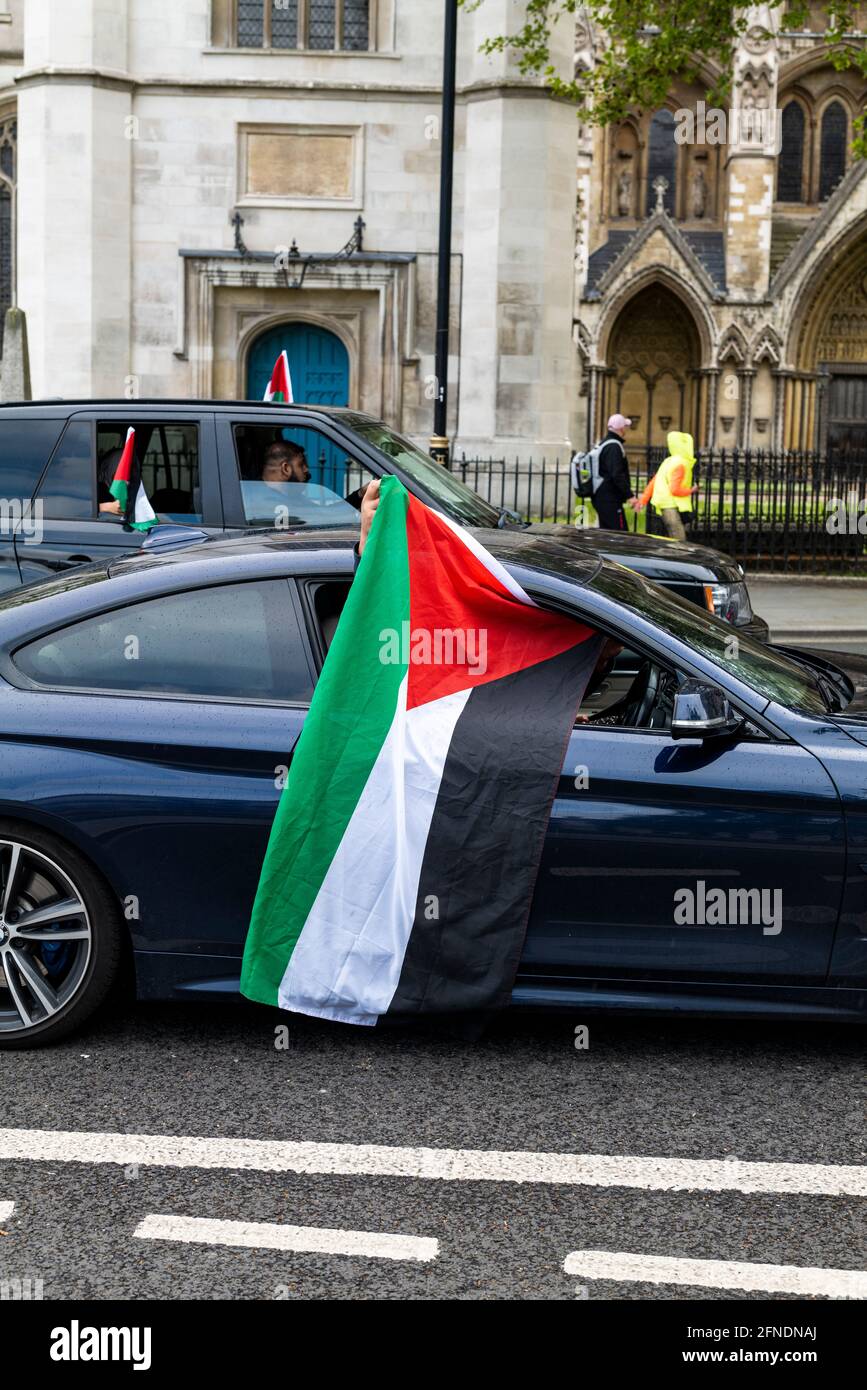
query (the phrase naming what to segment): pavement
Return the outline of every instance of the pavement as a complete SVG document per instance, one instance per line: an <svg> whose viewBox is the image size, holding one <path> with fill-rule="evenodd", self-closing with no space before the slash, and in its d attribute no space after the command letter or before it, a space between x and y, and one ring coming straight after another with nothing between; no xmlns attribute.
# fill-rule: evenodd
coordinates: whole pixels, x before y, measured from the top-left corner
<svg viewBox="0 0 867 1390"><path fill-rule="evenodd" d="M757 577L748 574L747 579L753 609L769 623L772 641L809 644L867 654L867 580L819 579L786 575Z"/></svg>
<svg viewBox="0 0 867 1390"><path fill-rule="evenodd" d="M867 1154L862 1033L848 1026L506 1016L474 1045L429 1030L340 1028L251 1006L227 1006L141 1005L106 1016L85 1034L44 1051L3 1054L0 1083L0 1281L28 1280L47 1299L402 1299L519 1300L846 1299L867 1297ZM588 1048L575 1050L575 1026L589 1026Z"/></svg>

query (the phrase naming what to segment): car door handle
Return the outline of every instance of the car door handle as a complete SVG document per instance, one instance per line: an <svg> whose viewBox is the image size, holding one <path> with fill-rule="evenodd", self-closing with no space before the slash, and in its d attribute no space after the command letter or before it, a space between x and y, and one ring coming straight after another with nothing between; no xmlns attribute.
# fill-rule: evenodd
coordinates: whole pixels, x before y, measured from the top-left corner
<svg viewBox="0 0 867 1390"><path fill-rule="evenodd" d="M83 563L91 563L91 556L80 554L76 554L74 555L70 555L66 557L68 563L76 564Z"/></svg>

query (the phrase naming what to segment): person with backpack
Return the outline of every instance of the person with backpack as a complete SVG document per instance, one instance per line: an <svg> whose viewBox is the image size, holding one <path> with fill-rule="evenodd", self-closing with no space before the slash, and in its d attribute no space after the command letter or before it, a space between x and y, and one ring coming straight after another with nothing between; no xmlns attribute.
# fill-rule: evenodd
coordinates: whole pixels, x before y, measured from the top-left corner
<svg viewBox="0 0 867 1390"><path fill-rule="evenodd" d="M627 526L623 508L625 503L635 508L638 498L633 494L624 441L626 432L631 426L630 418L616 412L609 418L606 437L587 453L576 454L572 460L574 489L579 497L591 500L598 516L600 528L626 530Z"/></svg>
<svg viewBox="0 0 867 1390"><path fill-rule="evenodd" d="M666 535L673 539L686 540L686 523L692 516L693 496L700 490L692 482L695 461L693 437L687 433L672 430L666 437L669 453L649 482L637 505L639 510L650 502L656 515L661 521Z"/></svg>

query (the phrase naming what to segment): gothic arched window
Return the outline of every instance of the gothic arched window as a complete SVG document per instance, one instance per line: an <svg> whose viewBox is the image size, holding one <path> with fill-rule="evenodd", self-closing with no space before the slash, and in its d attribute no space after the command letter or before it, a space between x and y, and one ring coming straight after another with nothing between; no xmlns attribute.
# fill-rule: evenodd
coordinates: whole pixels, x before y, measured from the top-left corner
<svg viewBox="0 0 867 1390"><path fill-rule="evenodd" d="M654 185L656 179L665 178L667 185L663 197L663 206L670 215L674 216L675 206L677 163L677 146L675 140L675 117L670 110L663 108L654 113L650 126L647 174L647 195L646 202L647 214L651 216L656 206L657 195Z"/></svg>
<svg viewBox="0 0 867 1390"><path fill-rule="evenodd" d="M839 101L834 101L824 111L821 123L819 183L818 197L820 202L827 199L845 174L848 130L847 118L845 109Z"/></svg>
<svg viewBox="0 0 867 1390"><path fill-rule="evenodd" d="M783 202L803 202L803 173L805 130L804 112L799 102L792 100L783 109L781 121L781 147L778 160L777 199Z"/></svg>
<svg viewBox="0 0 867 1390"><path fill-rule="evenodd" d="M0 122L0 352L2 352L2 342L6 311L14 301L15 277L15 195L17 152L17 123L15 118L8 117Z"/></svg>
<svg viewBox="0 0 867 1390"><path fill-rule="evenodd" d="M254 48L329 50L366 50L369 46L369 0L236 0L236 20L235 41L239 47Z"/></svg>

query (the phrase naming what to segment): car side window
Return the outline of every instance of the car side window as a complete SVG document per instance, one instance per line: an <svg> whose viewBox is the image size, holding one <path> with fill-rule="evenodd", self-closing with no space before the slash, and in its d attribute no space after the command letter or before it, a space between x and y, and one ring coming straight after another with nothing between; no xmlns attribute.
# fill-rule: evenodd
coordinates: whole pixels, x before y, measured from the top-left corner
<svg viewBox="0 0 867 1390"><path fill-rule="evenodd" d="M202 522L199 428L196 422L149 420L141 423L131 419L127 421L100 422L97 427L96 447L98 500L103 504L111 499L110 487L121 456L129 425L134 425L136 433L136 457L141 473L141 480L154 510L161 519L184 524Z"/></svg>
<svg viewBox="0 0 867 1390"><path fill-rule="evenodd" d="M37 500L41 505L43 517L48 520L93 520L96 514L95 497L95 477L93 464L92 427L89 421L74 418L68 423L37 493Z"/></svg>
<svg viewBox="0 0 867 1390"><path fill-rule="evenodd" d="M376 476L340 446L316 429L234 423L232 430L245 523L251 526L293 530L299 526L356 526L359 520L360 492Z"/></svg>
<svg viewBox="0 0 867 1390"><path fill-rule="evenodd" d="M312 696L312 680L306 645L287 580L279 579L210 587L156 597L82 620L19 648L12 658L17 668L34 682L54 689L149 693L157 695L285 702L307 704Z"/></svg>
<svg viewBox="0 0 867 1390"><path fill-rule="evenodd" d="M578 725L602 726L608 728L669 730L671 722L674 696L679 679L673 670L650 658L626 648L615 638L606 636L595 667L587 684L577 721Z"/></svg>
<svg viewBox="0 0 867 1390"><path fill-rule="evenodd" d="M13 417L0 420L0 457L2 464L4 500L9 504L14 499L23 508L30 502L49 457L60 436L64 421L60 419L17 419Z"/></svg>

